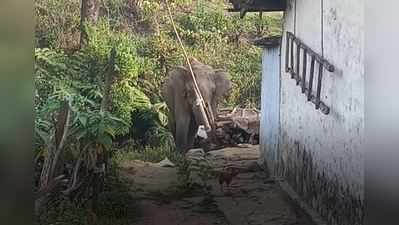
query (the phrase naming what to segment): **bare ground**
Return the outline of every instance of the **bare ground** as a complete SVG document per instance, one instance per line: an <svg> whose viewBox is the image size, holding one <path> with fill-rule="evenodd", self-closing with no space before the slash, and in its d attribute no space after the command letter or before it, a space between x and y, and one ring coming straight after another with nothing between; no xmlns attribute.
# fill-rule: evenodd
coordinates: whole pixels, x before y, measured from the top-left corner
<svg viewBox="0 0 399 225"><path fill-rule="evenodd" d="M242 171L233 181L229 189L221 190L217 178L208 180L209 187L207 193L203 192L193 191L183 194L178 187L178 173L176 168L162 167L156 164L137 161L130 161L123 164L121 170L121 175L131 182L132 193L138 200L138 216L132 224L139 225L261 225L313 225L310 219L299 209L293 203L274 181L267 179L263 171ZM207 160L219 161L215 164L220 165L221 160L224 164L238 163L242 165L247 161L253 160L253 149L244 148L236 149L231 148L224 151L219 150L216 157L212 156ZM234 152L234 157L230 157L230 152Z"/></svg>

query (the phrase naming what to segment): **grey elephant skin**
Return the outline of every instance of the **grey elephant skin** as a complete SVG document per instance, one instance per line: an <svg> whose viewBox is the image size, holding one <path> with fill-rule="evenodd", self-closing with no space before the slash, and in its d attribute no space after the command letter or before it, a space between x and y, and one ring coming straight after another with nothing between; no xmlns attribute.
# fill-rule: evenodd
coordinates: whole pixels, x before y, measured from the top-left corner
<svg viewBox="0 0 399 225"><path fill-rule="evenodd" d="M163 87L163 95L169 110L168 118L169 128L173 135L176 145L176 150L184 153L192 148L199 125L203 124L204 119L200 112L198 107L196 104L196 98L193 80L189 70L187 67L178 66L169 72L168 77ZM211 110L213 115L217 116L217 106L220 101L229 94L232 84L229 78L229 74L223 70L213 68L200 62L195 59L191 59L191 65L198 85L205 103L209 106L209 110Z"/></svg>

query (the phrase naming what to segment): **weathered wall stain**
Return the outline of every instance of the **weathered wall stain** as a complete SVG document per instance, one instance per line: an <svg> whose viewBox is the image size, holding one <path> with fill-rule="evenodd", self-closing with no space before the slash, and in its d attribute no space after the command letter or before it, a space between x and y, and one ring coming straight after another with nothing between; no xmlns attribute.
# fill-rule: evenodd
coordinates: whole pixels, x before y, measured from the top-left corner
<svg viewBox="0 0 399 225"><path fill-rule="evenodd" d="M276 169L278 174L285 177L294 190L331 225L355 225L362 224L363 212L363 151L362 147L364 140L364 86L363 25L364 27L362 4L362 0L331 0L327 1L317 0L292 0L288 3L295 6L287 9L284 14L284 31L291 31L315 51L320 54L324 53L324 57L336 67L335 73L326 73L323 77L322 98L331 110L329 115L325 116L315 110L313 105L307 101L300 93L300 89L282 67L281 70L280 131L279 140L279 149ZM285 65L285 57L281 57L281 65ZM281 52L286 52L284 43ZM281 42L285 43L285 36Z"/></svg>
<svg viewBox="0 0 399 225"><path fill-rule="evenodd" d="M363 220L364 166L364 152L362 147L364 142L364 77L363 32L364 28L362 0L290 0L284 15L284 31L292 32L317 53L323 54L326 59L333 64L336 70L332 73L326 73L323 77L321 95L323 100L330 108L330 114L326 116L314 109L314 105L306 100L300 89L285 71L284 67L280 68L280 79L279 120L278 150L274 153L269 146L270 138L263 137L262 148L265 152L264 156L273 161L275 175L283 176L294 190L331 225L361 225ZM263 130L271 129L267 122L263 122L261 126ZM281 53L285 52L285 35L283 35ZM281 54L281 65L285 65L285 56ZM274 97L261 95L266 98Z"/></svg>
<svg viewBox="0 0 399 225"><path fill-rule="evenodd" d="M279 158L276 165L276 171L277 175L285 177L286 180L303 199L308 204L314 209L331 225L363 225L363 210L364 204L362 196L354 194L349 187L343 184L338 175L332 176L328 176L324 169L318 166L314 159L311 152L302 147L299 142L295 140L292 144L285 144L281 146L280 150L282 154ZM289 137L285 136L282 140Z"/></svg>

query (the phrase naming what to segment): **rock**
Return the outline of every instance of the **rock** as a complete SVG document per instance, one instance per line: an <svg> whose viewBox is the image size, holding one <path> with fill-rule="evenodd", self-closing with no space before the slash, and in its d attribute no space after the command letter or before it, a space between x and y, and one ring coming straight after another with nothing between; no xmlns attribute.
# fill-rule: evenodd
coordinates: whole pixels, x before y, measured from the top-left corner
<svg viewBox="0 0 399 225"><path fill-rule="evenodd" d="M194 157L205 156L205 152L201 149L197 148L198 149L193 149L189 150L186 154L186 157Z"/></svg>
<svg viewBox="0 0 399 225"><path fill-rule="evenodd" d="M205 153L202 149L193 149L189 150L186 154L186 158L189 163L190 182L197 185L202 186L207 185L207 179L212 179L215 177L210 177L209 174L215 174L211 171L219 172L223 170L227 167L233 167L238 168L240 173L253 172L261 170L257 162L260 155L259 148L258 146L250 145L246 145L248 146L225 148L220 150L216 150Z"/></svg>
<svg viewBox="0 0 399 225"><path fill-rule="evenodd" d="M221 160L235 162L233 161L252 160L258 160L260 156L260 152L258 146L251 146L247 148L237 147L226 148L219 150L211 151L206 154L206 158L210 160Z"/></svg>
<svg viewBox="0 0 399 225"><path fill-rule="evenodd" d="M159 166L162 167L175 167L175 163L174 165L166 156L164 160L163 160L156 164Z"/></svg>
<svg viewBox="0 0 399 225"><path fill-rule="evenodd" d="M249 145L246 147L236 147L226 148L219 150L211 151L206 154L206 159L209 161L212 168L218 170L225 167L235 167L240 168L240 172L257 171L261 170L257 162L260 156L259 146Z"/></svg>
<svg viewBox="0 0 399 225"><path fill-rule="evenodd" d="M132 190L136 192L137 191L142 190L147 193L158 192L166 194L169 193L173 193L177 189L178 179L177 169L169 167L161 167L156 163L145 162L138 160L134 160L132 161L127 161L122 163L120 167L120 176L126 178L127 183L132 183Z"/></svg>
<svg viewBox="0 0 399 225"><path fill-rule="evenodd" d="M189 163L189 167L188 169L190 174L189 177L191 183L194 184L201 186L206 186L206 179L204 179L206 174L207 174L210 167L209 163L205 156L205 152L201 149L190 149L186 154L186 159L187 159Z"/></svg>

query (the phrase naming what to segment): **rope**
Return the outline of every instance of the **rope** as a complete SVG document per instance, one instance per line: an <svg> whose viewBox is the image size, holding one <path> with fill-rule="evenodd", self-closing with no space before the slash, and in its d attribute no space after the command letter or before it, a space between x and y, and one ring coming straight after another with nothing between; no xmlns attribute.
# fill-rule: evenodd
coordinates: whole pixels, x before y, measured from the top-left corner
<svg viewBox="0 0 399 225"><path fill-rule="evenodd" d="M325 1L321 0L321 54L323 58L324 56L324 2Z"/></svg>
<svg viewBox="0 0 399 225"><path fill-rule="evenodd" d="M207 108L196 80L190 61L179 34L175 25L169 5L167 0L165 0L165 4L167 9L169 18L172 24L173 29L182 50L188 66L190 71L190 74L192 78L197 99L196 100L196 105L200 107L200 110L203 115L205 114L205 118L204 125L206 130L209 131L211 128L208 116L210 116L213 120L213 116L212 114Z"/></svg>
<svg viewBox="0 0 399 225"><path fill-rule="evenodd" d="M296 37L296 26L297 22L296 24L297 20L297 0L295 0L294 3L294 34Z"/></svg>

